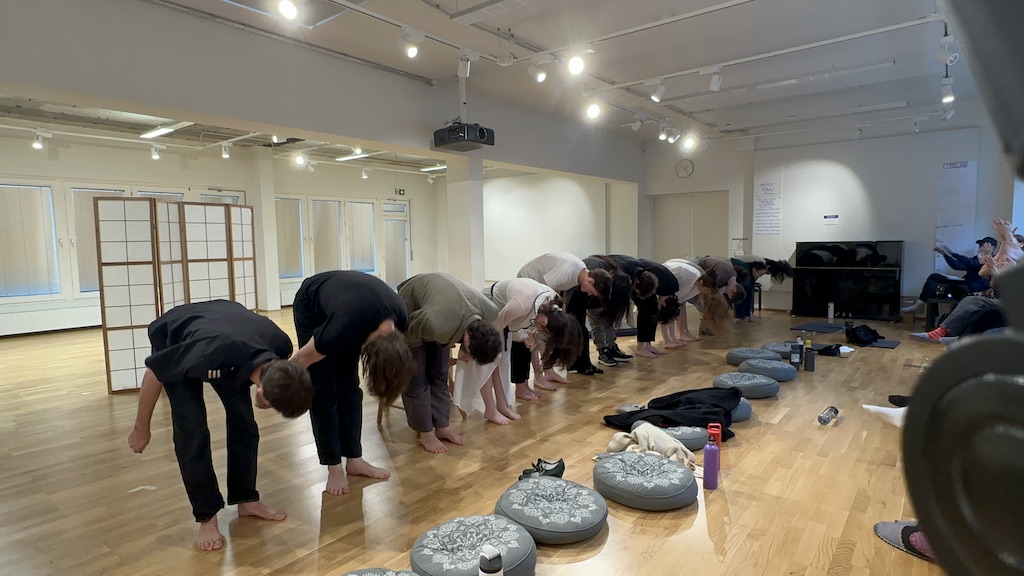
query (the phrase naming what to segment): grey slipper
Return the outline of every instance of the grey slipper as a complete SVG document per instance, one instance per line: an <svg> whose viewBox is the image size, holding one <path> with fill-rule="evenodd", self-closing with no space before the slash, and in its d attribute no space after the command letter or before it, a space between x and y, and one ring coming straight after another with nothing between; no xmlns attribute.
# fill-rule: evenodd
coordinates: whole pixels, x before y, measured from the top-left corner
<svg viewBox="0 0 1024 576"><path fill-rule="evenodd" d="M898 521L894 522L878 522L874 527L875 534L883 541L895 548L916 557L929 562L935 563L935 558L923 534L918 528L916 522Z"/></svg>

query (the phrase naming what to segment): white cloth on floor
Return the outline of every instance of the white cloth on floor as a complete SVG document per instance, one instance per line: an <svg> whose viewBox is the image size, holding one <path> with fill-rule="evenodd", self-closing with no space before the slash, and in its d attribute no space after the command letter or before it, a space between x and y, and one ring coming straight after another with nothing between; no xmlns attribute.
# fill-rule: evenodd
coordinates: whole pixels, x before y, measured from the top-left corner
<svg viewBox="0 0 1024 576"><path fill-rule="evenodd" d="M639 452L656 452L664 457L688 466L693 469L695 465L695 455L678 440L670 436L666 432L650 423L643 423L635 428L631 433L620 432L615 434L608 446L607 452L616 452L630 451Z"/></svg>
<svg viewBox="0 0 1024 576"><path fill-rule="evenodd" d="M864 404L862 408L878 417L885 422L890 424L898 428L902 429L905 423L907 408L905 407L894 408Z"/></svg>
<svg viewBox="0 0 1024 576"><path fill-rule="evenodd" d="M464 360L460 358L456 366L455 383L453 389L453 401L457 407L468 414L476 410L482 413L485 409L480 391L484 384L488 382L493 372L498 369L499 374L509 406L516 407L515 389L511 382L510 355L512 338L507 338L504 352L498 355L494 362L485 365L481 365L472 360Z"/></svg>

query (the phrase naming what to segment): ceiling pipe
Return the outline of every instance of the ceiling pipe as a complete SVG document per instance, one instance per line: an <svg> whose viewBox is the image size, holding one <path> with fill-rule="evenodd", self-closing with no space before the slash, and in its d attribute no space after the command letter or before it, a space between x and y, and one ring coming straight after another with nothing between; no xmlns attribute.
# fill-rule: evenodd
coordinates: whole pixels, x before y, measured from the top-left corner
<svg viewBox="0 0 1024 576"><path fill-rule="evenodd" d="M203 145L204 149L212 148L245 140L261 135L261 132L251 132L251 133L214 143Z"/></svg>

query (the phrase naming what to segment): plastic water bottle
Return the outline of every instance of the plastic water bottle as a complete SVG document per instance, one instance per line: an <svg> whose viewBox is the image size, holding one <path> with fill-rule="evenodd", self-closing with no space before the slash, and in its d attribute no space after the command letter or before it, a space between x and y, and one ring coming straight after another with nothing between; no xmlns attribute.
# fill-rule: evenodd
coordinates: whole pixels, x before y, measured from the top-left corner
<svg viewBox="0 0 1024 576"><path fill-rule="evenodd" d="M501 553L497 548L489 544L486 544L481 547L481 552L479 566L479 576L492 576L494 575L503 576L503 565Z"/></svg>
<svg viewBox="0 0 1024 576"><path fill-rule="evenodd" d="M713 490L718 488L720 468L720 449L714 434L709 432L708 441L703 450L704 460L703 487L707 490Z"/></svg>
<svg viewBox="0 0 1024 576"><path fill-rule="evenodd" d="M804 370L808 372L813 372L815 369L815 359L817 352L813 349L811 341L809 339L805 341L804 362Z"/></svg>
<svg viewBox="0 0 1024 576"><path fill-rule="evenodd" d="M790 364L798 370L801 364L801 359L802 343L798 336L796 343L795 342L790 345L791 353Z"/></svg>
<svg viewBox="0 0 1024 576"><path fill-rule="evenodd" d="M835 302L828 302L828 321L830 324L834 321L835 315Z"/></svg>
<svg viewBox="0 0 1024 576"><path fill-rule="evenodd" d="M823 425L829 425L838 416L839 412L837 408L833 406L829 406L817 417L819 424Z"/></svg>

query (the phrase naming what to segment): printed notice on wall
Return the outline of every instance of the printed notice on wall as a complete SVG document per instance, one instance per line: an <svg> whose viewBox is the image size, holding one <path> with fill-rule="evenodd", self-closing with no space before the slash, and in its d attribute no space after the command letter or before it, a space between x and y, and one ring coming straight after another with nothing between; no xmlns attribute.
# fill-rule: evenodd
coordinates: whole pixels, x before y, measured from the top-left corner
<svg viewBox="0 0 1024 576"><path fill-rule="evenodd" d="M950 251L972 257L977 249L975 239L986 234L976 234L974 226L976 207L978 171L976 162L957 162L943 164L938 181L937 202L936 243L946 246ZM963 274L952 269L940 254L936 254L936 271L941 274L959 276Z"/></svg>
<svg viewBox="0 0 1024 576"><path fill-rule="evenodd" d="M782 188L775 182L762 182L757 185L754 191L753 220L753 234L760 236L781 236Z"/></svg>

